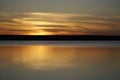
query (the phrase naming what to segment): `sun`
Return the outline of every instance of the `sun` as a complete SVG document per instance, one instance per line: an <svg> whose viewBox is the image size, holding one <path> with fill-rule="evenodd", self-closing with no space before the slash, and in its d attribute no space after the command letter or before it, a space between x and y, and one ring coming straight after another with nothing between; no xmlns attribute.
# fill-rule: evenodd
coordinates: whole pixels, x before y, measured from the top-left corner
<svg viewBox="0 0 120 80"><path fill-rule="evenodd" d="M35 35L50 35L46 32L38 32L40 33L35 33Z"/></svg>
<svg viewBox="0 0 120 80"><path fill-rule="evenodd" d="M43 31L39 31L41 32L36 32L29 34L32 35L52 35L52 33Z"/></svg>

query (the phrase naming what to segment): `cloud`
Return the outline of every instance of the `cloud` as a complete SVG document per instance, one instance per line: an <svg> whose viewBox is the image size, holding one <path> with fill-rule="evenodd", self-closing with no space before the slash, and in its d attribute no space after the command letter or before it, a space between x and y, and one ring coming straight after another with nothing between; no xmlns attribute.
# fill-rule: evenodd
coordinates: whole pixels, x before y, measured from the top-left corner
<svg viewBox="0 0 120 80"><path fill-rule="evenodd" d="M87 35L96 35L94 34L101 35L120 35L120 16L103 16L89 15L73 14L55 13L22 13L10 13L0 12L0 34L8 34L14 33L19 34L17 33L21 34L34 33L49 32L55 34L66 35L64 34L71 35L79 35L83 34Z"/></svg>

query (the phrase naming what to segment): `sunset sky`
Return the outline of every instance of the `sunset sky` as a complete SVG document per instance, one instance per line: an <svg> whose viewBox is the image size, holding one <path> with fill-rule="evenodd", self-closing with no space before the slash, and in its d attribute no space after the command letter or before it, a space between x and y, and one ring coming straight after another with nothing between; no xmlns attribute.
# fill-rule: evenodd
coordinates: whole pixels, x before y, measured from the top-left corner
<svg viewBox="0 0 120 80"><path fill-rule="evenodd" d="M0 35L6 35L10 34L15 35L120 35L120 0L0 0Z"/></svg>

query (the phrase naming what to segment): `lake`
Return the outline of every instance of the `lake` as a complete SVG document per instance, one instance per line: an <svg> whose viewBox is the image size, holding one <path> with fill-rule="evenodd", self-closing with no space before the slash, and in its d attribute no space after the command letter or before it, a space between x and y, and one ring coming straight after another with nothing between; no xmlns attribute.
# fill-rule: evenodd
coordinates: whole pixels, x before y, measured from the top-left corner
<svg viewBox="0 0 120 80"><path fill-rule="evenodd" d="M0 44L0 80L120 80L120 42L118 41L70 41L22 41L1 41Z"/></svg>

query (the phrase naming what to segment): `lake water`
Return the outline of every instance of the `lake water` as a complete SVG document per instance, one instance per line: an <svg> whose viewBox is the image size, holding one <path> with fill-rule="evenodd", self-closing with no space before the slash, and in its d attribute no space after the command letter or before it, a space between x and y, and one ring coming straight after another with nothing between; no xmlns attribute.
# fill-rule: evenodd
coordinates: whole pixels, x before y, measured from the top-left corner
<svg viewBox="0 0 120 80"><path fill-rule="evenodd" d="M56 42L58 41L51 42L47 41L46 43L45 41L41 42L40 41L36 42L35 41L31 42L24 41L22 42L18 41L18 42L3 41L0 45L0 80L120 80L120 48L119 41L117 42L79 42L81 41L75 42Z"/></svg>

